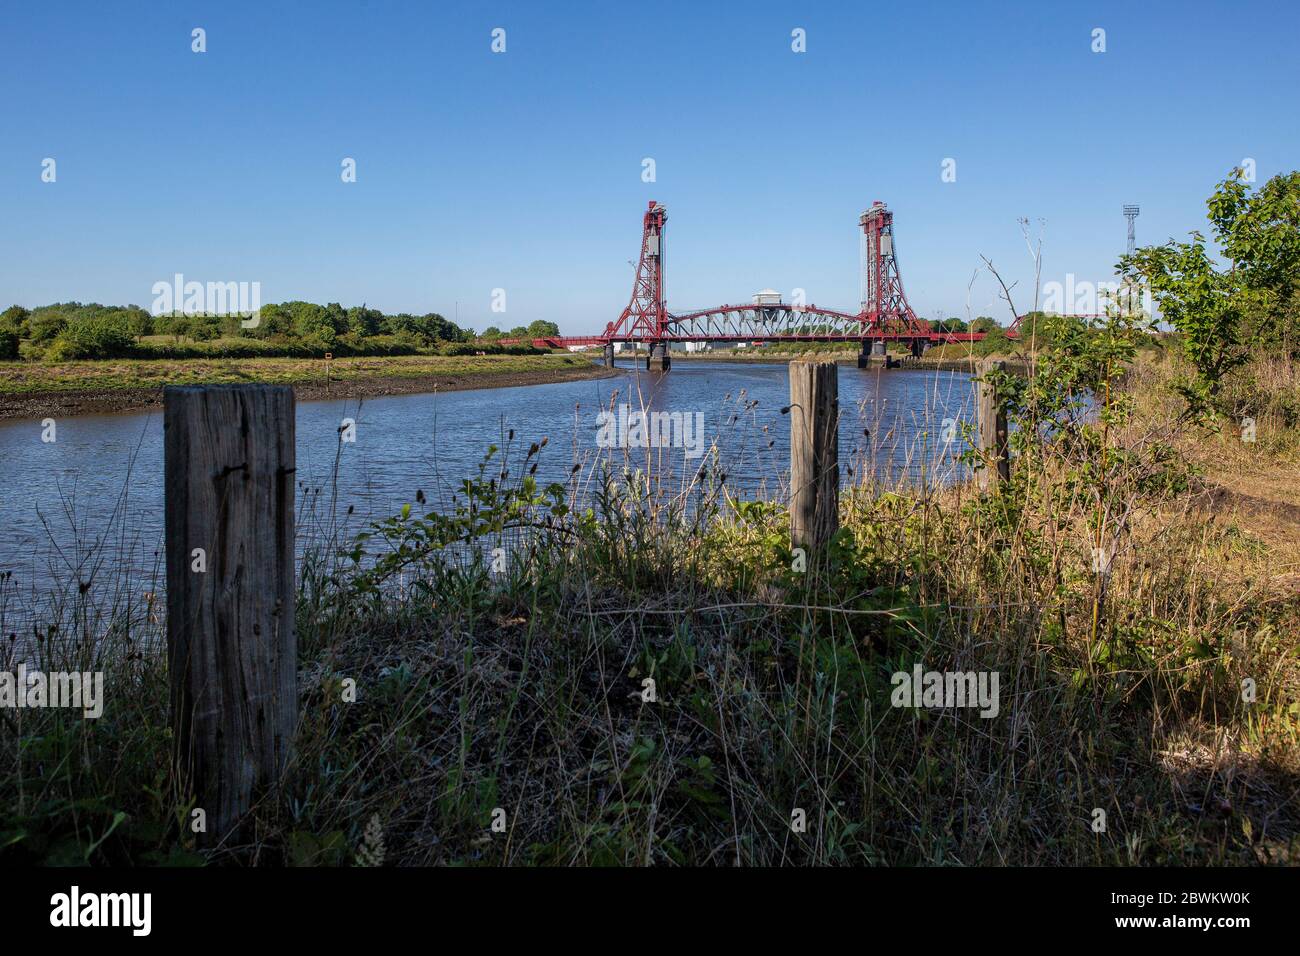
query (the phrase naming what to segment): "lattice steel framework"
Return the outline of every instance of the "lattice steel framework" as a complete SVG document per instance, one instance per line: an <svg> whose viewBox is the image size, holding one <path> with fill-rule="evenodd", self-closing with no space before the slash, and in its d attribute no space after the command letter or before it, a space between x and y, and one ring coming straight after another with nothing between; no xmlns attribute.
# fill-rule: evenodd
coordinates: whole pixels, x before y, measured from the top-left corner
<svg viewBox="0 0 1300 956"><path fill-rule="evenodd" d="M640 255L631 300L618 319L607 326L605 338L611 339L659 341L667 337L669 318L664 302L664 275L663 271L664 229L667 217L666 208L651 199L643 219L643 235Z"/></svg>
<svg viewBox="0 0 1300 956"><path fill-rule="evenodd" d="M609 323L600 337L554 340L574 344L621 341L645 342L796 339L831 340L878 338L937 339L929 324L918 319L905 298L893 243L893 214L878 200L859 219L864 235L864 297L860 311L856 314L809 305L775 304L725 305L671 315L665 305L664 243L667 214L665 207L651 200L643 217L643 236L631 300L616 321Z"/></svg>
<svg viewBox="0 0 1300 956"><path fill-rule="evenodd" d="M863 280L864 298L860 312L868 331L897 335L928 335L931 327L917 318L906 299L894 249L893 214L883 202L877 200L859 218L864 235Z"/></svg>
<svg viewBox="0 0 1300 956"><path fill-rule="evenodd" d="M765 340L770 338L818 340L838 340L860 337L864 329L862 317L811 305L799 307L788 304L727 305L671 316L669 340Z"/></svg>

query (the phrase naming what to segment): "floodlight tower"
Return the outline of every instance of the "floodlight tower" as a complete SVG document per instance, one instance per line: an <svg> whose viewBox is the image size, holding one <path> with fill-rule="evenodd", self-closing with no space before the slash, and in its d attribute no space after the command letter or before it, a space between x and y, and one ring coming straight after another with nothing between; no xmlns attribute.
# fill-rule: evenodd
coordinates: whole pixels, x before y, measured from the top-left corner
<svg viewBox="0 0 1300 956"><path fill-rule="evenodd" d="M1135 221L1139 213L1139 206L1135 204L1127 204L1123 206L1123 213L1127 221L1127 254L1132 255L1135 250Z"/></svg>
<svg viewBox="0 0 1300 956"><path fill-rule="evenodd" d="M1132 256L1135 251L1135 221L1139 213L1139 206L1135 204L1126 204L1122 207L1127 223L1127 255ZM1130 284L1124 288L1125 295L1123 308L1131 314L1134 310L1135 288Z"/></svg>

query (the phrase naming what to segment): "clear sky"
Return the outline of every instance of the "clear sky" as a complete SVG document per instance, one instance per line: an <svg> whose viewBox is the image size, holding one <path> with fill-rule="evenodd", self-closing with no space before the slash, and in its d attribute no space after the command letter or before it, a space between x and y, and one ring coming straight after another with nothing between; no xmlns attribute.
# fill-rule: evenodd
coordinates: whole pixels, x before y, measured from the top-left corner
<svg viewBox="0 0 1300 956"><path fill-rule="evenodd" d="M983 252L1012 279L1021 312L1031 305L1032 265L1016 219L1045 219L1043 281L1106 280L1126 238L1121 204L1140 203L1139 244L1205 228L1203 200L1232 167L1252 157L1260 180L1299 165L1300 3L1135 2L661 3L205 2L5 2L0 36L0 306L73 300L149 306L157 280L260 281L263 303L297 298L412 312L437 311L477 329L552 319L567 333L598 331L627 305L646 201L668 205L666 291L671 311L745 300L759 288L806 289L809 302L854 310L859 299L857 215L876 198L894 209L898 258L910 302L921 317L966 316L969 283ZM987 274L969 292L970 313L1008 317ZM191 52L193 28L206 30L207 53ZM357 182L341 182L343 158L356 159ZM491 312L493 289L506 289L506 314ZM492 30L505 29L506 52L492 53ZM42 182L43 159L56 160L56 182ZM794 29L806 30L806 53L792 52ZM656 183L642 182L644 158L654 158ZM942 181L943 160L955 159L956 182ZM1105 29L1105 53L1094 53L1093 29Z"/></svg>

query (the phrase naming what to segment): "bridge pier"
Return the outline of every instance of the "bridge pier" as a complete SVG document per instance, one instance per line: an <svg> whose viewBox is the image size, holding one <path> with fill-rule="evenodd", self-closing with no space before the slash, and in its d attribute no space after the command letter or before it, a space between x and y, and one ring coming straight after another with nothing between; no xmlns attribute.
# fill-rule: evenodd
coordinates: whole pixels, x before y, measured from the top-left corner
<svg viewBox="0 0 1300 956"><path fill-rule="evenodd" d="M604 344L604 364L606 368L614 368L614 345L611 341Z"/></svg>
<svg viewBox="0 0 1300 956"><path fill-rule="evenodd" d="M656 361L660 371L668 372L671 366L671 361L668 343L664 342L649 343L646 362L646 370L654 369Z"/></svg>
<svg viewBox="0 0 1300 956"><path fill-rule="evenodd" d="M868 340L864 339L861 344L861 348L857 360L857 367L860 369L865 369L869 367L869 345Z"/></svg>

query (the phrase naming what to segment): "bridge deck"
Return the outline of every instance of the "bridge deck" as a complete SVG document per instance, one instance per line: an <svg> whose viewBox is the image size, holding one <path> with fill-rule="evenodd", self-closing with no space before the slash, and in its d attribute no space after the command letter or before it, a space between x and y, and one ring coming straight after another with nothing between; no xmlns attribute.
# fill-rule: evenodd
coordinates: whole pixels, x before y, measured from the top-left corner
<svg viewBox="0 0 1300 956"><path fill-rule="evenodd" d="M910 341L921 338L935 344L979 341L985 338L986 333L948 333L932 332L927 334L876 332L854 334L838 333L781 334L756 336L692 335L667 334L656 338L641 336L609 338L602 336L566 336L535 338L530 340L512 339L501 339L499 344L512 345L527 341L538 348L566 348L572 346L601 346L611 341L646 344L652 341L676 343L693 342L727 342L744 341L768 343L793 342L854 342L879 340Z"/></svg>

